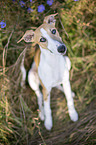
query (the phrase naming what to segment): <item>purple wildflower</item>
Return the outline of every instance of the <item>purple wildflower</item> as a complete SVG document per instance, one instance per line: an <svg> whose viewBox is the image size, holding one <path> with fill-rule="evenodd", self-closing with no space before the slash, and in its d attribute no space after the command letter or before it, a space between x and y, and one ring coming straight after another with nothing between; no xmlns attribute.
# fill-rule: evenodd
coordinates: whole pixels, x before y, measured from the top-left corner
<svg viewBox="0 0 96 145"><path fill-rule="evenodd" d="M27 9L28 13L34 12L33 11L33 9L29 8Z"/></svg>
<svg viewBox="0 0 96 145"><path fill-rule="evenodd" d="M80 1L78 0L73 0L76 1Z"/></svg>
<svg viewBox="0 0 96 145"><path fill-rule="evenodd" d="M24 1L20 1L19 4L20 2L21 7L24 7L25 3Z"/></svg>
<svg viewBox="0 0 96 145"><path fill-rule="evenodd" d="M32 2L32 0L29 1Z"/></svg>
<svg viewBox="0 0 96 145"><path fill-rule="evenodd" d="M45 10L45 6L42 4L38 6L38 12L43 12Z"/></svg>
<svg viewBox="0 0 96 145"><path fill-rule="evenodd" d="M50 7L52 5L53 1L54 0L47 0L47 3Z"/></svg>
<svg viewBox="0 0 96 145"><path fill-rule="evenodd" d="M0 22L1 28L5 28L6 27L6 23L2 21Z"/></svg>

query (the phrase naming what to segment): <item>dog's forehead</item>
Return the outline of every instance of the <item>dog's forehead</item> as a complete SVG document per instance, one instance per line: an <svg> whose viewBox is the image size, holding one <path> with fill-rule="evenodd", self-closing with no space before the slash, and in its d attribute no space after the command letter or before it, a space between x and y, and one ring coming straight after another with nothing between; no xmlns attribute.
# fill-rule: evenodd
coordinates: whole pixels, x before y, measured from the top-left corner
<svg viewBox="0 0 96 145"><path fill-rule="evenodd" d="M36 31L40 31L41 28L43 28L47 31L53 28L55 28L54 25L50 24L43 24L37 28Z"/></svg>
<svg viewBox="0 0 96 145"><path fill-rule="evenodd" d="M42 25L38 27L35 31L35 41L39 41L37 40L40 39L42 37L42 33L41 29L43 28L49 35L50 31L50 30L56 28L52 25L46 24L42 24Z"/></svg>
<svg viewBox="0 0 96 145"><path fill-rule="evenodd" d="M45 37L45 38L49 39L49 37L54 40L59 41L61 44L62 42L62 40L59 34L59 33L56 28L53 24L44 24L46 23L43 24L36 29L35 32L34 38L34 42L40 45L41 45L40 42L41 37ZM56 29L56 34L54 34L56 35L52 34L52 30L55 29ZM47 44L47 41L46 42ZM43 44L42 43L42 45L43 45Z"/></svg>

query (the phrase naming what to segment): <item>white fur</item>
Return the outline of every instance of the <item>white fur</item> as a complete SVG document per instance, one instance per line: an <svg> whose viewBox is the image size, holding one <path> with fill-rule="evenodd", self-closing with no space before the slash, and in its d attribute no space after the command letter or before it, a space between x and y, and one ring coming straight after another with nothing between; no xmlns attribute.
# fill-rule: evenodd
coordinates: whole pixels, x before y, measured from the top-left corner
<svg viewBox="0 0 96 145"><path fill-rule="evenodd" d="M25 82L26 78L26 71L23 64L22 66L21 64L21 69L20 67L22 74L22 78L21 83L21 87L24 87Z"/></svg>
<svg viewBox="0 0 96 145"><path fill-rule="evenodd" d="M44 108L45 120L44 124L47 130L51 130L52 126L52 118L50 104L50 95L49 93L47 101L44 101Z"/></svg>
<svg viewBox="0 0 96 145"><path fill-rule="evenodd" d="M56 55L52 54L54 53L50 53L50 51L43 49L40 46L41 52L40 61L38 69L38 72L39 76L47 90L48 91L50 91L52 87L54 87L62 83L63 73L64 75L64 70L66 66L64 65L65 61L66 60L62 57L64 56Z"/></svg>
<svg viewBox="0 0 96 145"><path fill-rule="evenodd" d="M52 126L52 118L50 104L50 92L52 88L53 87L60 86L58 85L63 84L63 88L67 101L68 109L71 120L76 121L78 120L78 115L75 109L73 99L72 94L74 95L71 90L71 88L69 78L69 71L71 67L71 63L68 57L67 56L63 56L58 53L57 49L60 44L61 46L61 43L57 41L52 39L47 33L47 31L42 28L40 30L42 34L42 36L46 38L48 42L48 44L47 49L44 49L40 46L41 51L39 67L38 68L38 73L37 75L35 63L33 65L30 71L29 70L28 79L29 83L31 87L35 92L37 94L38 100L39 108L41 112L39 114L40 117L43 121L45 118L45 122L44 123L47 130L51 130ZM44 107L43 109L42 100L42 95L39 89L39 84L40 84L39 80L39 76L43 84L47 90L48 92L48 99L44 101ZM58 88L62 90L62 88L60 87ZM51 52L49 51L50 49L51 51Z"/></svg>

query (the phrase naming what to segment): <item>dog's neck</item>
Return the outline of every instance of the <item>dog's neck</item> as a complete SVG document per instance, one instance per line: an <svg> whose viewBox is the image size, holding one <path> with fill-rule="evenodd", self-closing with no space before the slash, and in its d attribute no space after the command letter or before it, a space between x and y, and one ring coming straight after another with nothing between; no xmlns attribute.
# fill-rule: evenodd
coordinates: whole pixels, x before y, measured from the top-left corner
<svg viewBox="0 0 96 145"><path fill-rule="evenodd" d="M47 63L45 64L49 64L49 65L54 67L55 66L58 64L59 66L59 63L63 56L61 55L57 55L53 53L52 54L49 50L45 49L44 49L40 46L41 53L40 57L40 61Z"/></svg>

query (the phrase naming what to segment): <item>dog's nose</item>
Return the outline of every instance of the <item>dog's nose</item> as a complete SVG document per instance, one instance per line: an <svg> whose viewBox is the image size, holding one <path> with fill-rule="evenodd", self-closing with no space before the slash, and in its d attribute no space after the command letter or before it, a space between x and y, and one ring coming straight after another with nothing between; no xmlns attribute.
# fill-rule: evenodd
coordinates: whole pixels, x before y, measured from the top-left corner
<svg viewBox="0 0 96 145"><path fill-rule="evenodd" d="M60 45L57 50L58 50L59 53L66 53L66 49L67 51L66 46L62 45Z"/></svg>

